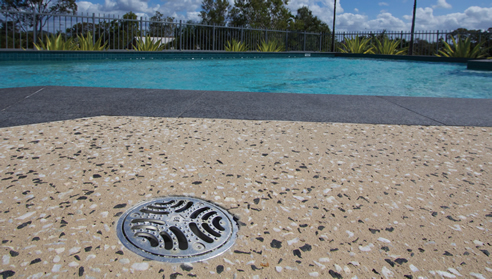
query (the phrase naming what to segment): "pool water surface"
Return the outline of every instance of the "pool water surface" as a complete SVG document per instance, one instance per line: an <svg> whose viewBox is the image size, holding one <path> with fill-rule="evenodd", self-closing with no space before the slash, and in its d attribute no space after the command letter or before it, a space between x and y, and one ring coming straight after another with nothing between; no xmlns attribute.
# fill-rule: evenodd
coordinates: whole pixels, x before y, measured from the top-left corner
<svg viewBox="0 0 492 279"><path fill-rule="evenodd" d="M59 62L0 62L1 71L0 88L35 86L70 86L193 90L262 92L388 96L448 97L461 98L492 98L492 72L466 70L466 64L452 63L442 63L346 58L313 58L258 59L158 60L118 60Z"/></svg>

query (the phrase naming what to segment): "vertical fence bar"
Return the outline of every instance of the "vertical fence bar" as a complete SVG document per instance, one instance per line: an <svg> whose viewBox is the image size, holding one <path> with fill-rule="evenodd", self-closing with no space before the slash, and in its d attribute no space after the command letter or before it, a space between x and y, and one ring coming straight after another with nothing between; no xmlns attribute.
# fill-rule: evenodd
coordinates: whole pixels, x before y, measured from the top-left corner
<svg viewBox="0 0 492 279"><path fill-rule="evenodd" d="M144 17L140 17L140 28L139 33L140 31L140 38L141 36L141 39L144 34L143 18Z"/></svg>
<svg viewBox="0 0 492 279"><path fill-rule="evenodd" d="M213 24L212 35L212 46L213 44L212 50L215 50L215 23Z"/></svg>
<svg viewBox="0 0 492 279"><path fill-rule="evenodd" d="M5 43L5 48L8 48L8 17L6 17L5 20L5 40L6 38Z"/></svg>
<svg viewBox="0 0 492 279"><path fill-rule="evenodd" d="M96 38L95 29L95 13L93 13L92 16L92 33L93 41L93 45L95 45L95 36Z"/></svg>
<svg viewBox="0 0 492 279"><path fill-rule="evenodd" d="M307 36L306 31L304 31L304 35L303 46L303 51L306 51L306 42Z"/></svg>
<svg viewBox="0 0 492 279"><path fill-rule="evenodd" d="M288 32L286 29L285 36L285 40L286 50L289 50L288 39L289 30Z"/></svg>
<svg viewBox="0 0 492 279"><path fill-rule="evenodd" d="M123 30L122 22L120 21L119 14L116 22L116 27L118 28L114 31L117 31L117 35L118 39L117 38L118 45L118 49L120 49L120 42L121 38L120 37L120 33L121 33L119 29L122 28Z"/></svg>
<svg viewBox="0 0 492 279"><path fill-rule="evenodd" d="M436 54L438 53L439 49L440 40L439 39L439 31L437 31L436 42Z"/></svg>
<svg viewBox="0 0 492 279"><path fill-rule="evenodd" d="M38 36L37 31L37 14L36 10L33 14L34 25L33 28L33 50L36 49L34 45L35 44L36 44L38 40L37 41Z"/></svg>
<svg viewBox="0 0 492 279"><path fill-rule="evenodd" d="M182 40L183 40L182 36L183 38L182 33L182 20L180 20L179 25L179 31L178 36L179 34L180 51L182 51Z"/></svg>

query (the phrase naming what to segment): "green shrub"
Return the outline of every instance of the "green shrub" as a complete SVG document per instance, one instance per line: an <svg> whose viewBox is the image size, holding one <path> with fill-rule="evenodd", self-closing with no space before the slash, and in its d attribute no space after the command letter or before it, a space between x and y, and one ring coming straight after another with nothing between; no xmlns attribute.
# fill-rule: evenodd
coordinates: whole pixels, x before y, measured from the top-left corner
<svg viewBox="0 0 492 279"><path fill-rule="evenodd" d="M344 43L341 44L338 48L340 52L345 53L356 53L369 54L373 54L373 46L370 45L370 38L360 38L357 34L356 38L348 39L344 37Z"/></svg>
<svg viewBox="0 0 492 279"><path fill-rule="evenodd" d="M248 48L246 44L240 41L236 41L234 38L231 43L229 40L225 46L225 50L227 51L236 52L241 52L248 51Z"/></svg>
<svg viewBox="0 0 492 279"><path fill-rule="evenodd" d="M59 36L52 35L49 38L47 34L46 37L46 42L45 44L42 40L39 44L34 44L35 48L38 50L61 50L65 51L70 50L76 50L77 46L74 42L72 38L70 38L66 40L62 37L62 34L57 35Z"/></svg>
<svg viewBox="0 0 492 279"><path fill-rule="evenodd" d="M450 45L446 42L444 42L444 46L442 50L439 50L439 54L436 54L436 56L443 57L470 58L486 58L488 49L486 48L482 49L483 44L484 42L477 44L472 50L471 45L471 41L470 36L463 41L458 35L458 42L452 36L453 46ZM487 58L491 59L492 57Z"/></svg>
<svg viewBox="0 0 492 279"><path fill-rule="evenodd" d="M257 51L262 52L279 52L284 51L284 46L280 43L275 40L271 40L267 42L263 41L257 46Z"/></svg>
<svg viewBox="0 0 492 279"><path fill-rule="evenodd" d="M375 54L392 55L402 55L406 54L407 50L407 48L399 49L401 42L400 40L389 40L389 38L385 37L382 41L377 38L376 37L375 42L373 45L374 52Z"/></svg>
<svg viewBox="0 0 492 279"><path fill-rule="evenodd" d="M134 50L139 51L161 51L165 49L166 45L167 44L163 44L161 40L157 40L154 42L149 35L146 36L141 38L145 38L144 40L142 39L137 39L136 43L136 47L134 44L133 46Z"/></svg>
<svg viewBox="0 0 492 279"><path fill-rule="evenodd" d="M107 42L102 45L101 44L102 37L100 37L94 44L92 34L89 32L86 37L81 36L77 36L77 45L78 45L76 50L87 51L98 51L107 50L110 46L106 46Z"/></svg>

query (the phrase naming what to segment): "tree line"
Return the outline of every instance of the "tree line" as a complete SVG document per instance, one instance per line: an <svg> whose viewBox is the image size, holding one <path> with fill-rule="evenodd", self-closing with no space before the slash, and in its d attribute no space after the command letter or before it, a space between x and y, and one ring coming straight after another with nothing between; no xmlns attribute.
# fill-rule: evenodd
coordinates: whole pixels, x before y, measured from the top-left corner
<svg viewBox="0 0 492 279"><path fill-rule="evenodd" d="M318 33L330 33L330 29L328 25L313 14L309 8L305 6L298 9L296 15L293 15L287 7L289 0L236 0L232 6L228 0L203 0L201 7L200 17L203 24L225 26L236 26L247 27L257 29L285 30L302 31Z"/></svg>

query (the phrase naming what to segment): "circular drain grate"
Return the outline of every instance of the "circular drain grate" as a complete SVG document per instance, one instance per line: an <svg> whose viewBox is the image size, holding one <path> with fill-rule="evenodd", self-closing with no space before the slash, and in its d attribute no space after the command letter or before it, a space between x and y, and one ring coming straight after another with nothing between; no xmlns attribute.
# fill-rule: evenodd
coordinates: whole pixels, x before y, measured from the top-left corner
<svg viewBox="0 0 492 279"><path fill-rule="evenodd" d="M216 205L200 199L187 197L165 197L139 204L131 208L119 218L117 229L117 234L121 242L130 250L144 257L155 260L173 263L193 262L208 259L221 254L230 248L235 242L238 229L237 225L231 214Z"/></svg>

